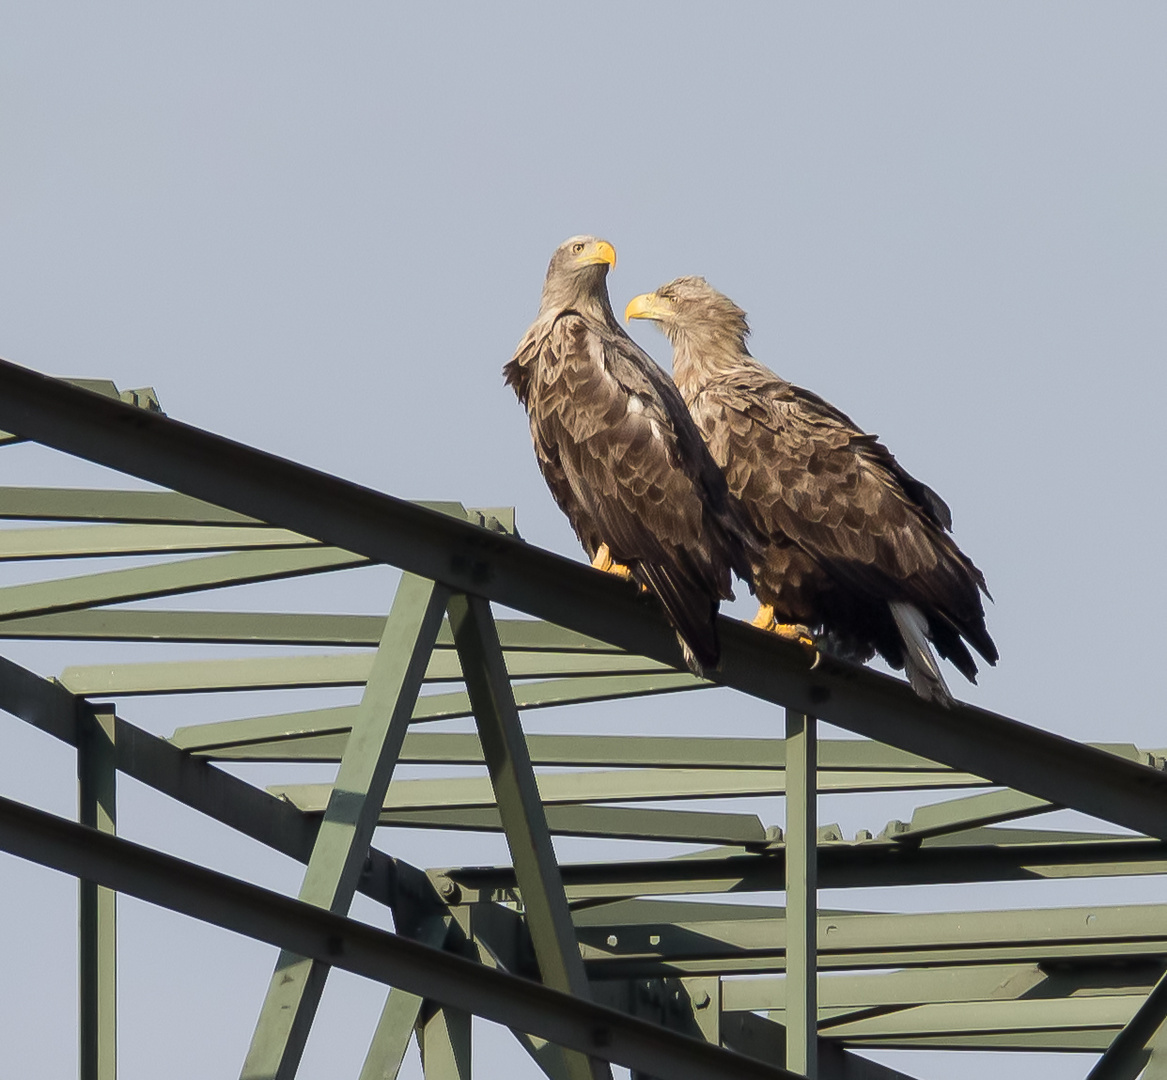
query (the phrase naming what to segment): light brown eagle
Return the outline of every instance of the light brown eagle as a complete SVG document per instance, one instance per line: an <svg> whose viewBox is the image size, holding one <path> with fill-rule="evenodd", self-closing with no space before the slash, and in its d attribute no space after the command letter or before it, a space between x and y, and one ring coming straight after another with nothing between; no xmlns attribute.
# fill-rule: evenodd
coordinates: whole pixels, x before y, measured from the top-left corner
<svg viewBox="0 0 1167 1080"><path fill-rule="evenodd" d="M611 243L589 236L577 236L562 243L550 261L537 317L504 370L505 378L527 409L537 462L555 500L564 512L596 567L630 576L658 597L681 642L688 666L698 674L719 663L719 646L715 621L720 599L731 598L731 571L750 581L750 546L760 547L746 512L731 496L674 383L625 333L612 311L605 278L617 259Z"/></svg>
<svg viewBox="0 0 1167 1080"><path fill-rule="evenodd" d="M752 357L745 344L749 331L745 312L699 277L683 277L629 302L625 317L655 320L674 346L674 380L734 495L740 498L768 542L753 568L755 589L761 605L755 624L807 642L814 635L830 650L863 661L878 652L895 668L905 668L912 687L923 697L950 705L952 699L928 642L973 682L977 668L965 641L992 665L999 655L986 627L980 593L988 595L983 575L950 537L951 514L938 495L903 469L886 447L823 399L780 378Z"/></svg>

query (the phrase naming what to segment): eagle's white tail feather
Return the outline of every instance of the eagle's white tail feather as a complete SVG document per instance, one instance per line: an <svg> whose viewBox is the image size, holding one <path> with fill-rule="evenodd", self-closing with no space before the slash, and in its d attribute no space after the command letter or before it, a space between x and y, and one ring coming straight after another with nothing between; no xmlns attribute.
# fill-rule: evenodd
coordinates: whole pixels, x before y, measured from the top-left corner
<svg viewBox="0 0 1167 1080"><path fill-rule="evenodd" d="M955 703L943 677L936 658L929 644L927 632L927 623L922 613L913 605L899 600L888 604L905 645L905 661L906 673L911 686L923 698L950 708Z"/></svg>

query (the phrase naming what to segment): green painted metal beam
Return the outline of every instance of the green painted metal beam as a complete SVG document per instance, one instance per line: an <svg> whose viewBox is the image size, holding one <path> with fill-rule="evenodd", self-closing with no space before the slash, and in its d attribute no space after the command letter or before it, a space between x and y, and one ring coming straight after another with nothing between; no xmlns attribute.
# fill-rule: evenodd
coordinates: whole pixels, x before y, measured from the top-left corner
<svg viewBox="0 0 1167 1080"><path fill-rule="evenodd" d="M678 645L657 607L628 584L513 539L360 487L165 418L102 398L6 362L0 362L0 425L55 448L215 503L482 596L677 667ZM810 671L800 648L725 618L719 621L723 654L717 680L754 696L799 710L872 738L1162 839L1167 838L1167 776L1145 767L1115 759L1055 735L967 705L944 710L919 699L905 683L825 657Z"/></svg>
<svg viewBox="0 0 1167 1080"><path fill-rule="evenodd" d="M452 913L450 938L452 947L460 948L463 955L470 955L483 965L495 969L516 971L519 967L513 955L517 940L521 935L529 946L529 936L518 912L514 910L493 905L470 906L460 905L450 909ZM569 1073L562 1048L547 1040L512 1028L511 1032L522 1048L550 1080L569 1080ZM510 924L504 931L504 941L497 936L482 933L482 922L493 923L496 929L505 922ZM501 918L480 918L484 912Z"/></svg>
<svg viewBox="0 0 1167 1080"><path fill-rule="evenodd" d="M540 794L545 804L566 804L758 797L782 795L790 781L790 771L769 773L743 770L628 769L624 770L540 774L537 780ZM444 807L487 807L494 804L493 791L486 777L447 777L430 780L408 780L395 785L387 795L386 809L424 809ZM923 775L845 773L823 772L818 787L822 793L898 790L908 787L951 786L951 776L939 777ZM330 788L328 784L290 784L270 786L268 790L290 801L305 812L319 812L328 801Z"/></svg>
<svg viewBox="0 0 1167 1080"><path fill-rule="evenodd" d="M265 760L266 746L277 759L339 761L351 724L351 706L229 721L178 729L171 738L175 745L213 760ZM695 680L687 673L663 673L658 675L602 676L518 683L513 688L517 706L524 710L700 689L708 685ZM473 716L468 695L460 691L422 696L415 707L413 722L455 719ZM482 760L480 749L475 759L459 759L450 763L476 764ZM279 756L281 749L286 750L288 757ZM477 747L477 736L469 736Z"/></svg>
<svg viewBox="0 0 1167 1080"><path fill-rule="evenodd" d="M926 1004L822 1025L823 1035L855 1045L871 1039L907 1041L918 1037L931 1039L972 1035L1023 1035L1040 1033L1101 1032L1113 1033L1127 1025L1144 999L1137 995L1066 997L1061 999L1024 998L1007 1001L988 1001Z"/></svg>
<svg viewBox="0 0 1167 1080"><path fill-rule="evenodd" d="M1099 1053L1105 1050L1111 1038L1110 1031L1100 1029L1092 1031L1046 1031L1015 1033L947 1035L906 1039L898 1036L890 1036L884 1039L871 1038L863 1042L862 1050L914 1050L998 1052L1030 1053L1034 1052L1057 1053Z"/></svg>
<svg viewBox="0 0 1167 1080"><path fill-rule="evenodd" d="M117 953L116 892L84 877L79 882L79 1075L82 1080L117 1080ZM77 748L79 791L79 820L82 825L110 835L116 834L116 718L111 709L82 706L77 709Z"/></svg>
<svg viewBox="0 0 1167 1080"><path fill-rule="evenodd" d="M527 738L534 764L544 765L772 770L785 768L784 740L675 736L532 735ZM337 709L193 725L176 729L170 740L183 749L207 754L226 749L321 735L331 737L348 732L345 711ZM473 734L410 732L402 753L418 764L475 764L481 761L481 749ZM820 770L831 771L945 773L954 777L968 776L917 758L903 764L888 760L885 747L856 740L842 740L853 747L871 747L870 761L861 761L857 754L836 754L820 745ZM711 685L680 672L650 676L613 676L610 684L588 681L614 698L706 688ZM582 692L578 681L561 681L558 686L548 682L515 685L516 702L521 709L575 702ZM438 705L459 711L442 712L441 719L469 714L468 699L462 694L423 697L418 708Z"/></svg>
<svg viewBox="0 0 1167 1080"><path fill-rule="evenodd" d="M472 1055L471 1030L471 1015L465 1011L443 1006L424 1007L418 1023L417 1033L425 1080L470 1080Z"/></svg>
<svg viewBox="0 0 1167 1080"><path fill-rule="evenodd" d="M1167 973L1154 986L1087 1076L1087 1080L1136 1080L1153 1057L1167 1055Z"/></svg>
<svg viewBox="0 0 1167 1080"><path fill-rule="evenodd" d="M107 836L39 810L0 797L0 849L43 866L90 879L121 892L354 973L471 1012L483 1018L631 1068L667 1075L677 1080L791 1080L791 1074L527 980L419 944L408 939L113 836Z"/></svg>
<svg viewBox="0 0 1167 1080"><path fill-rule="evenodd" d="M366 683L373 658L363 655L337 654L140 663L136 664L71 666L62 671L61 680L74 693L84 696L128 696L354 686ZM555 678L668 673L661 664L626 654L557 653L524 651L506 654L506 665L513 678ZM457 657L449 652L434 652L425 675L425 682L461 681L462 673Z"/></svg>
<svg viewBox="0 0 1167 1080"><path fill-rule="evenodd" d="M376 648L384 621L382 616L270 612L98 609L14 619L0 623L0 638L71 640L154 641L180 643L294 645L363 648ZM498 619L497 623L504 648L510 651L593 652L608 653L619 651L614 646L539 620L523 619ZM453 648L452 635L445 623L438 636L437 648Z"/></svg>
<svg viewBox="0 0 1167 1080"><path fill-rule="evenodd" d="M640 929L649 943L661 924L668 924L680 931L693 929L702 932L701 924L765 924L784 919L786 909L769 905L730 902L722 900L669 900L636 898L595 905L583 905L575 910L574 918L581 940L609 936L613 933L626 935ZM823 914L845 916L856 914L849 911L823 912ZM775 938L774 944L780 948L783 942Z"/></svg>
<svg viewBox="0 0 1167 1080"><path fill-rule="evenodd" d="M391 988L388 994L358 1080L396 1080L420 1015L424 1001L422 997L398 988ZM432 948L441 948L449 933L451 920L446 914L434 913L422 919L415 932L407 935L413 940Z"/></svg>
<svg viewBox="0 0 1167 1080"><path fill-rule="evenodd" d="M844 1010L869 1010L881 1007L925 1004L940 1001L953 1003L994 999L1012 1000L1041 986L1045 992L1051 977L1035 964L981 965L830 976L819 980L819 1003L820 1012ZM781 1011L785 1009L788 987L785 977L762 977L745 980L725 980L722 992L722 1010L728 1012ZM1113 969L1113 978L1129 984L1122 969Z"/></svg>
<svg viewBox="0 0 1167 1080"><path fill-rule="evenodd" d="M530 735L527 742L536 765L771 770L785 768L785 742L781 739L668 736L574 735ZM177 728L170 741L186 750L207 754L238 747L255 746L257 754L267 741L277 753L281 742L320 735L331 738L348 733L343 708L195 725ZM955 787L965 782L968 775L912 756L887 753L893 748L858 740L820 741L819 769L828 772L928 773L948 775ZM475 764L481 761L481 749L473 734L411 732L402 753L416 764ZM708 688L712 685L681 672L649 676L613 676L610 684L598 682L598 688L613 698ZM545 682L515 685L516 700L521 709L596 699L591 696L582 699L578 681L563 681L557 686ZM434 696L423 698L418 708L453 707L440 718L469 715L468 699L463 695Z"/></svg>
<svg viewBox="0 0 1167 1080"><path fill-rule="evenodd" d="M786 1037L785 1027L771 1020L749 1013L724 1014L720 1026L723 1044L755 1059L778 1060L785 1055ZM828 1039L819 1038L817 1051L822 1080L912 1080L907 1075L852 1053Z"/></svg>
<svg viewBox="0 0 1167 1080"><path fill-rule="evenodd" d="M328 801L299 894L300 901L338 913L346 913L358 885L382 803L392 775L445 608L448 591L432 582L406 575L401 579L353 726L353 730ZM288 1080L295 1075L327 977L328 963L284 950L279 956L241 1074L244 1080Z"/></svg>
<svg viewBox="0 0 1167 1080"><path fill-rule="evenodd" d="M158 610L91 609L0 621L0 639L79 641L153 642L203 644L290 645L334 647L375 648L384 624L384 616Z"/></svg>
<svg viewBox="0 0 1167 1080"><path fill-rule="evenodd" d="M958 833L1002 822L1036 815L1058 809L1058 807L1041 798L1010 790L1003 790L942 802L916 808L909 823L892 822L885 831L888 837L900 844L917 842L926 838Z"/></svg>
<svg viewBox="0 0 1167 1080"><path fill-rule="evenodd" d="M162 523L174 525L266 525L255 518L172 491L117 491L89 489L0 486L0 519L21 520L137 523Z"/></svg>
<svg viewBox="0 0 1167 1080"><path fill-rule="evenodd" d="M785 715L786 751L786 830L785 889L786 893L785 932L786 973L789 989L786 1005L786 1037L785 1062L787 1069L813 1080L818 1078L817 1045L817 846L818 842L817 797L820 785L817 774L817 723L814 717L788 709Z"/></svg>
<svg viewBox="0 0 1167 1080"><path fill-rule="evenodd" d="M588 1001L590 993L545 816L489 603L474 596L454 595L448 603L449 618L475 716L479 736L520 889L523 895L526 919L542 979L547 986ZM571 1052L563 1057L571 1080L600 1080L611 1075L606 1065Z"/></svg>
<svg viewBox="0 0 1167 1080"><path fill-rule="evenodd" d="M122 401L139 408L160 412L161 410L155 390L151 387L120 391L113 381L104 379L80 378L63 378L61 381L96 394ZM23 437L7 432L0 432L0 446L23 442Z"/></svg>
<svg viewBox="0 0 1167 1080"><path fill-rule="evenodd" d="M555 835L686 843L731 843L760 845L766 843L766 831L757 815L677 810L578 805L546 805L545 810L549 831ZM496 807L459 809L433 808L426 810L385 810L378 821L382 826L491 832L502 831L502 820Z"/></svg>
<svg viewBox="0 0 1167 1080"><path fill-rule="evenodd" d="M276 580L365 565L366 558L334 549L317 547L286 550L265 550L206 556L191 559L0 588L0 619L26 616L203 591L229 586Z"/></svg>
<svg viewBox="0 0 1167 1080"><path fill-rule="evenodd" d="M114 742L118 771L273 849L304 863L308 860L320 827L320 818L303 815L291 805L203 761L188 756L165 741L117 717ZM72 746L77 746L77 699L56 682L44 679L0 656L0 708ZM374 849L370 854L370 872L359 882L361 891L383 899L403 866Z"/></svg>
<svg viewBox="0 0 1167 1080"><path fill-rule="evenodd" d="M998 964L1060 959L1068 961L1107 957L1157 961L1167 956L1167 905L1124 905L1007 911L892 914L843 914L819 915L817 941L820 968L880 968L969 963ZM741 918L727 905L727 919L709 918L706 912L683 903L669 916L670 902L658 901L659 921L606 921L600 908L576 928L591 978L654 977L661 974L703 974L717 970L725 973L784 969L785 920L764 908L752 908L748 918Z"/></svg>
<svg viewBox="0 0 1167 1080"><path fill-rule="evenodd" d="M118 490L78 488L0 486L0 520L65 521L99 523L154 524L172 526L205 526L214 525L271 527L264 521L173 491ZM471 522L490 531L516 535L513 507L465 508L461 503L449 501L418 501L414 505Z"/></svg>
<svg viewBox="0 0 1167 1080"><path fill-rule="evenodd" d="M1031 840L1008 836L1021 830L981 829L977 845L934 840L912 850L882 840L853 843L819 843L819 883L821 888L847 888L1005 880L1023 880L1167 873L1167 844L1138 837L1104 837L1046 831ZM748 852L738 845L727 854L707 853L672 859L561 864L561 871L570 900L595 900L637 896L779 891L784 883L784 845L770 841L763 851ZM451 868L444 872L459 881L467 902L504 895L514 890L513 869L504 866ZM756 844L752 838L739 843Z"/></svg>
<svg viewBox="0 0 1167 1080"><path fill-rule="evenodd" d="M37 529L0 529L0 562L142 555L166 555L248 549L280 549L321 546L318 541L281 529L268 527L238 528L216 526L126 525L111 525Z"/></svg>

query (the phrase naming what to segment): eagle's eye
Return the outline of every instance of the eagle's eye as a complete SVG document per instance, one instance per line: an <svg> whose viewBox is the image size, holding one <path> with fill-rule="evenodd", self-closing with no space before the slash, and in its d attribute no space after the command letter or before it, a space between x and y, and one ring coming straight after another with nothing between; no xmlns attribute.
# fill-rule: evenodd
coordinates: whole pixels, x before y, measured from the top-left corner
<svg viewBox="0 0 1167 1080"><path fill-rule="evenodd" d="M583 252L585 247L585 243L574 243L571 250L573 254L579 254Z"/></svg>

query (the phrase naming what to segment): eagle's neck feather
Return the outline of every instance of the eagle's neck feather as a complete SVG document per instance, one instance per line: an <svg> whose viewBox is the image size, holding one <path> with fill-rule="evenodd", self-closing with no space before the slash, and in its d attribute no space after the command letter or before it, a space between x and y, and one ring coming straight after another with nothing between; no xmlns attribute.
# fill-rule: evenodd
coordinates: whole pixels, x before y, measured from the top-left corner
<svg viewBox="0 0 1167 1080"><path fill-rule="evenodd" d="M584 317L609 326L619 326L612 309L605 281L606 267L593 266L571 275L556 275L548 277L543 290L537 323L545 322L549 325L562 314L568 311L574 311Z"/></svg>
<svg viewBox="0 0 1167 1080"><path fill-rule="evenodd" d="M694 328L671 327L670 338L674 346L673 365L673 377L684 398L689 401L710 383L738 375L755 374L760 366L748 351L743 336L719 331L715 328L703 326Z"/></svg>

